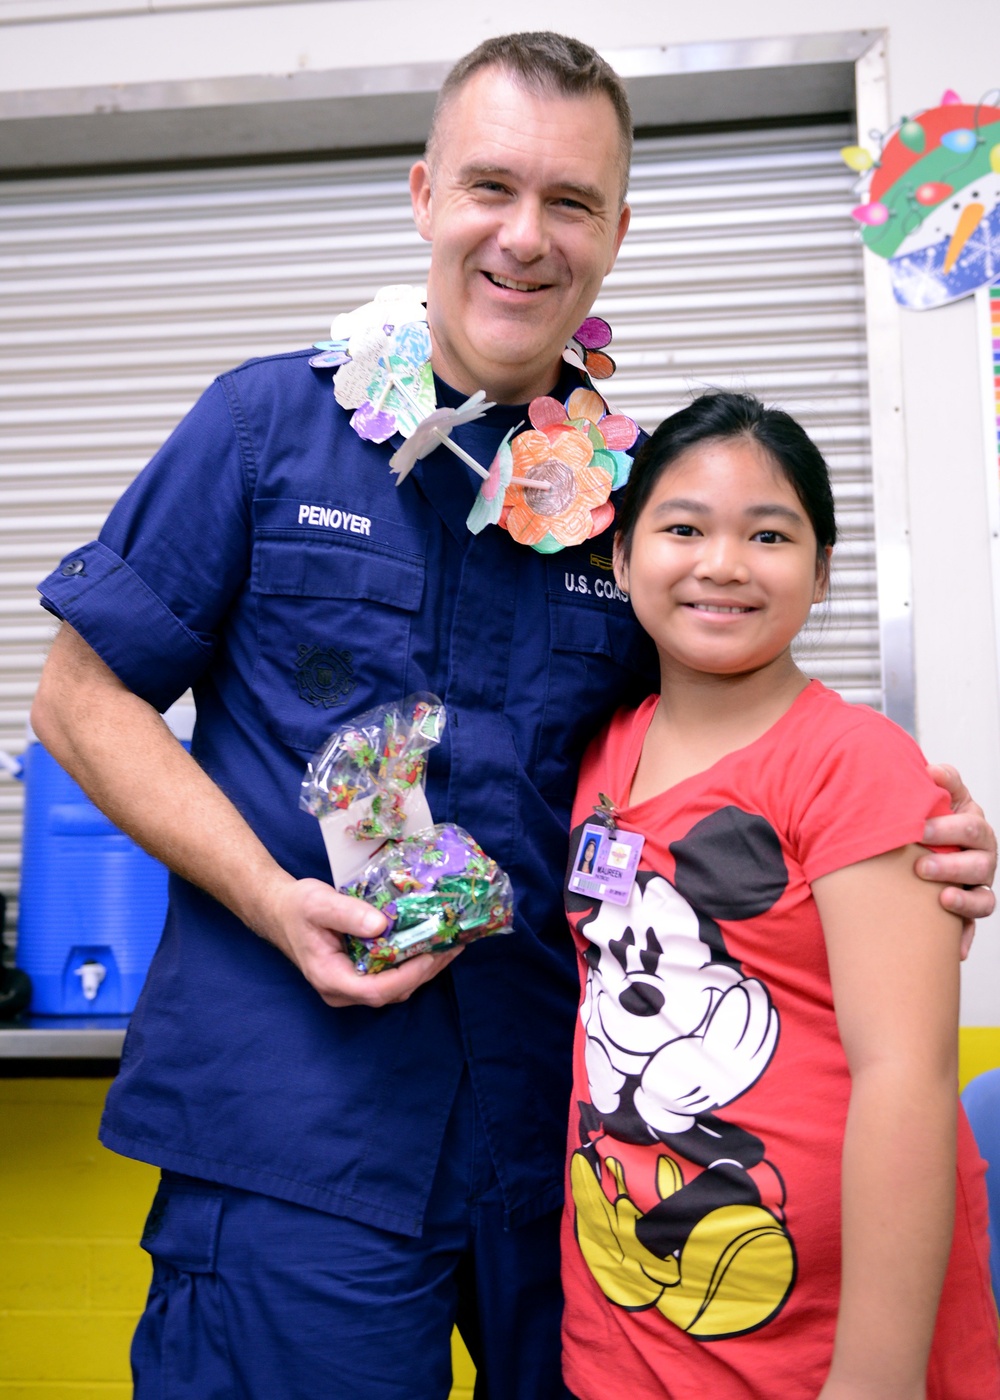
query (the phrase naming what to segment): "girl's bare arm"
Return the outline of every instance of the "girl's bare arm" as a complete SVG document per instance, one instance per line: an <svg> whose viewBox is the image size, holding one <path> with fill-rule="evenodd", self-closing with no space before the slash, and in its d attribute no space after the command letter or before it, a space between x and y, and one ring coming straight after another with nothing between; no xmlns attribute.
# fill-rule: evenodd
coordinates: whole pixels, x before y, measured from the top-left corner
<svg viewBox="0 0 1000 1400"><path fill-rule="evenodd" d="M826 938L836 1015L853 1082L843 1152L842 1209L843 1260L840 1305L832 1365L821 1400L922 1400L935 1316L951 1243L954 1206L957 1093L957 1042L960 922L939 905L934 889L917 878L912 867L918 847L906 847L822 877L813 886Z"/></svg>

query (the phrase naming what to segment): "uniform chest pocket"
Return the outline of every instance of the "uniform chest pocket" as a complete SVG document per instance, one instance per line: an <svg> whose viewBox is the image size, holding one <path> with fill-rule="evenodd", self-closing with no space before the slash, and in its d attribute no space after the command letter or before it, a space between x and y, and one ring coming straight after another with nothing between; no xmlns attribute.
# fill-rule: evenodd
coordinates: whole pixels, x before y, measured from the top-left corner
<svg viewBox="0 0 1000 1400"><path fill-rule="evenodd" d="M656 686L658 674L654 648L631 615L617 616L602 608L569 602L549 595L549 615L551 648L545 708L536 759L537 786L555 805L572 801L579 762L587 745L615 710L625 704L636 703Z"/></svg>
<svg viewBox="0 0 1000 1400"><path fill-rule="evenodd" d="M257 609L257 654L254 670L254 689L268 729L285 743L310 755L342 719L409 692L408 676L412 623L424 594L425 562L421 555L369 545L359 547L298 534L260 536L255 542L251 585Z"/></svg>

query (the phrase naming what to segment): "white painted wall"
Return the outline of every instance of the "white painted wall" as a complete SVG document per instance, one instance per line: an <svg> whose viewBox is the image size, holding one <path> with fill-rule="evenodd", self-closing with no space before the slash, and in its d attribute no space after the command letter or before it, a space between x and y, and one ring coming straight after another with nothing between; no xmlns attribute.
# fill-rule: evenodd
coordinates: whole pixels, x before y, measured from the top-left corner
<svg viewBox="0 0 1000 1400"><path fill-rule="evenodd" d="M577 0L572 7L550 0L351 0L187 8L182 0L130 10L131 0L108 0L99 17L88 16L99 0L0 0L0 95L65 87L201 79L447 61L456 58L489 34L519 29L566 27L610 56L620 48L882 28L889 31L890 104L893 115L935 104L946 86L972 101L1000 85L1000 5L994 0L841 0L836 9L795 0L715 0L711 6L665 4L663 0ZM919 737L930 758L956 762L994 822L1000 822L1000 699L986 512L985 459L974 309L971 299L941 310L903 316L904 404L912 521ZM965 978L963 1020L970 1025L1000 1025L1000 918L982 930Z"/></svg>

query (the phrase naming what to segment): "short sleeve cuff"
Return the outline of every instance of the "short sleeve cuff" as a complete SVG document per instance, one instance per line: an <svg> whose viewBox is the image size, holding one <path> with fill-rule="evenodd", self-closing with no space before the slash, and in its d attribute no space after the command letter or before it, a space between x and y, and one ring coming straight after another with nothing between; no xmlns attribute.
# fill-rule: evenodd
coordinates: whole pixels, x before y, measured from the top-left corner
<svg viewBox="0 0 1000 1400"><path fill-rule="evenodd" d="M73 627L129 689L163 712L199 678L213 654L214 642L189 630L122 558L96 540L68 556L39 586L43 606Z"/></svg>
<svg viewBox="0 0 1000 1400"><path fill-rule="evenodd" d="M946 797L942 807L933 797L927 804L926 814L881 829L876 833L870 833L864 838L824 849L821 856L803 862L803 871L810 884L823 876L911 844L920 844L926 819L950 809Z"/></svg>

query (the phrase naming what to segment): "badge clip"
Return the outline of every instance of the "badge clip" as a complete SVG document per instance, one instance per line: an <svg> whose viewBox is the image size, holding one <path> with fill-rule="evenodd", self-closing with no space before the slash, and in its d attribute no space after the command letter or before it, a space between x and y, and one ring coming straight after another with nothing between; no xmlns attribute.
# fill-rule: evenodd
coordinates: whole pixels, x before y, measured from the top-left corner
<svg viewBox="0 0 1000 1400"><path fill-rule="evenodd" d="M594 818L585 823L572 859L568 887L570 891L588 897L623 905L629 902L645 838L640 833L623 831L617 826L617 811L605 794L599 794L599 803L594 809Z"/></svg>
<svg viewBox="0 0 1000 1400"><path fill-rule="evenodd" d="M599 791L598 796L599 802L593 807L594 819L607 829L610 835L614 835L617 829L618 810L605 793Z"/></svg>

